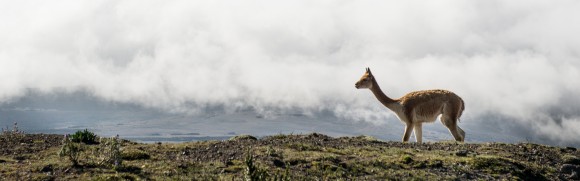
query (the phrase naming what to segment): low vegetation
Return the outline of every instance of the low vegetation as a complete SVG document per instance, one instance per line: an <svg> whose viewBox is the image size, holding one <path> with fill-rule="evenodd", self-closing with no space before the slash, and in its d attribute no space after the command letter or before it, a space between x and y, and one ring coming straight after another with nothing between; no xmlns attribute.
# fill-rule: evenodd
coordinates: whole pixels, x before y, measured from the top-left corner
<svg viewBox="0 0 580 181"><path fill-rule="evenodd" d="M96 143L75 142L61 135L31 134L23 134L16 136L2 133L0 137L0 175L7 180L246 180L423 180L561 180L578 179L580 151L570 147L566 148L553 147L529 143L510 144L498 143L485 143L477 144L448 142L426 143L422 144L380 141L367 136L335 138L315 133L306 135L276 135L259 139L249 136L241 136L230 140L175 143L142 144L116 138L102 138Z"/></svg>
<svg viewBox="0 0 580 181"><path fill-rule="evenodd" d="M78 143L92 144L96 144L98 142L96 141L97 137L96 134L85 129L84 131L80 131L80 130L71 135L70 136L70 141Z"/></svg>

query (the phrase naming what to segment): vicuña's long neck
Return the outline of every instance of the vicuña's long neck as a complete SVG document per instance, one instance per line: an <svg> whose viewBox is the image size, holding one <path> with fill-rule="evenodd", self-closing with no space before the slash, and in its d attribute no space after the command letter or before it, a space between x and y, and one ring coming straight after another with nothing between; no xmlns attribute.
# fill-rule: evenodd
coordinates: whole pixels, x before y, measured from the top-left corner
<svg viewBox="0 0 580 181"><path fill-rule="evenodd" d="M398 102L397 100L394 100L389 97L383 92L374 78L373 79L373 85L371 89L370 89L377 99L385 106L390 109L394 111L396 111L396 107Z"/></svg>

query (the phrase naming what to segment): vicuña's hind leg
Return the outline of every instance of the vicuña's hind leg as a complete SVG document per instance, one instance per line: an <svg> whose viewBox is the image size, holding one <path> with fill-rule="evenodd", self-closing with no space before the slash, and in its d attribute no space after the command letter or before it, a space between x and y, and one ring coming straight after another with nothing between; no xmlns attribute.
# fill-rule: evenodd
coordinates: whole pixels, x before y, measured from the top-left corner
<svg viewBox="0 0 580 181"><path fill-rule="evenodd" d="M461 136L461 140L462 142L465 141L465 133L458 125L457 128Z"/></svg>
<svg viewBox="0 0 580 181"><path fill-rule="evenodd" d="M460 141L463 142L463 137L464 133L457 125L457 121L450 118L447 116L443 115L442 117L441 115L441 122L448 128L450 132L453 136L456 141Z"/></svg>
<svg viewBox="0 0 580 181"><path fill-rule="evenodd" d="M422 125L419 121L419 123L414 123L414 130L415 138L417 143L422 143Z"/></svg>
<svg viewBox="0 0 580 181"><path fill-rule="evenodd" d="M413 129L413 124L406 124L404 135L402 140L403 142L407 142L409 139L411 135L411 133Z"/></svg>

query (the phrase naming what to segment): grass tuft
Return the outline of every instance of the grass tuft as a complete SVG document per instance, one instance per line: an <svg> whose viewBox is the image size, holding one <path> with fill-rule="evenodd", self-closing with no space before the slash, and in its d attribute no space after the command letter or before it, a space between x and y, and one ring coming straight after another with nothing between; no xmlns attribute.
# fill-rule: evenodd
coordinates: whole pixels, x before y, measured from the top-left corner
<svg viewBox="0 0 580 181"><path fill-rule="evenodd" d="M133 160L143 160L150 159L151 156L147 153L143 151L139 150L128 150L130 151L125 151L121 153L121 158L124 160L132 161Z"/></svg>
<svg viewBox="0 0 580 181"><path fill-rule="evenodd" d="M409 164L409 163L413 162L413 159L411 155L405 154L406 155L401 156L401 162L405 164Z"/></svg>

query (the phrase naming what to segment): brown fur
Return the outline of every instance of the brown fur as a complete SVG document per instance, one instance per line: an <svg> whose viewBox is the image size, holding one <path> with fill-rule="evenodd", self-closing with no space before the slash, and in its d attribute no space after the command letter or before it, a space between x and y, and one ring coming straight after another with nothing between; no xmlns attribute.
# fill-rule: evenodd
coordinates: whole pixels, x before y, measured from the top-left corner
<svg viewBox="0 0 580 181"><path fill-rule="evenodd" d="M411 119L411 123L413 118L412 113L415 109L417 115L424 116L433 115L438 109L442 109L443 103L446 103L458 109L451 109L455 112L449 113L452 119L457 119L460 117L464 107L462 99L454 93L446 90L434 89L436 90L426 90L411 92L398 99L397 99L403 107L404 112L407 117Z"/></svg>
<svg viewBox="0 0 580 181"><path fill-rule="evenodd" d="M433 122L440 115L441 122L446 126L457 141L464 141L465 133L457 124L458 121L464 109L464 101L454 93L450 91L437 89L433 90L427 90L411 92L398 99L391 99L383 93L371 72L369 68L355 85L356 88L366 88L370 89L379 101L388 108L396 113L400 120L406 124L405 133L403 137L404 142L408 141L411 130L414 128L417 142L421 142L422 132L422 123L427 122Z"/></svg>

